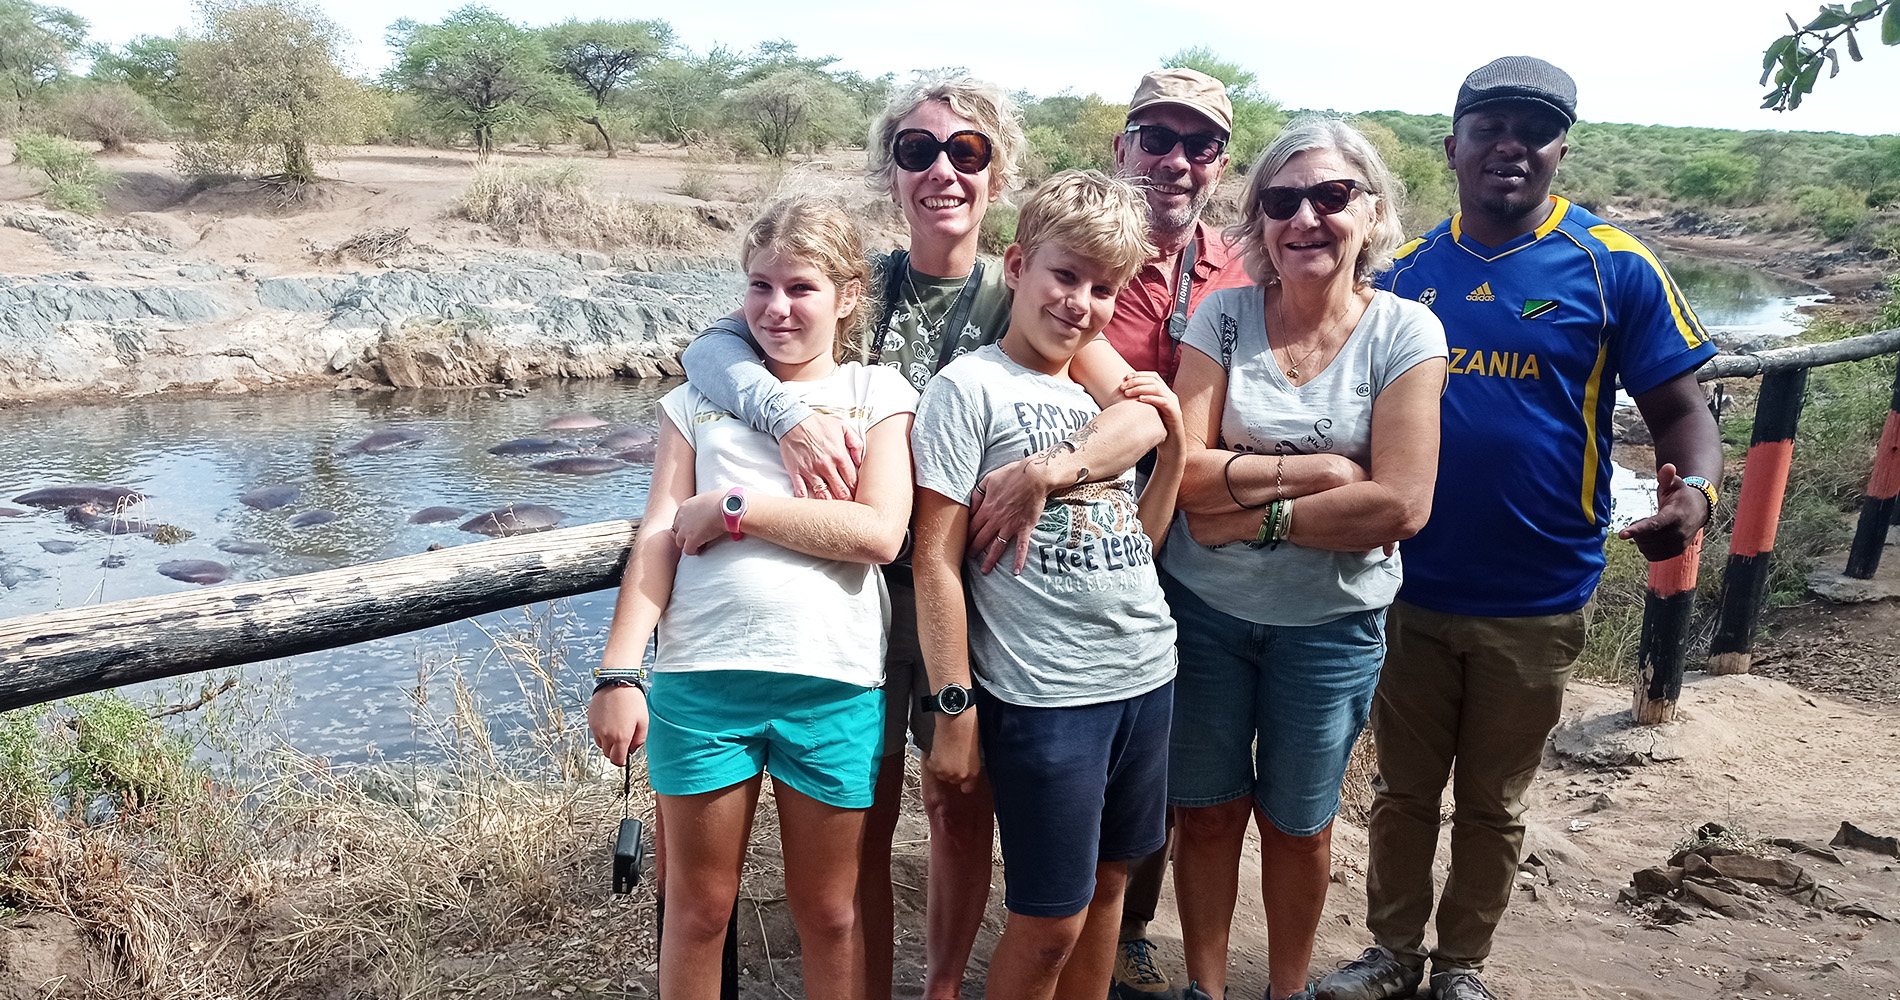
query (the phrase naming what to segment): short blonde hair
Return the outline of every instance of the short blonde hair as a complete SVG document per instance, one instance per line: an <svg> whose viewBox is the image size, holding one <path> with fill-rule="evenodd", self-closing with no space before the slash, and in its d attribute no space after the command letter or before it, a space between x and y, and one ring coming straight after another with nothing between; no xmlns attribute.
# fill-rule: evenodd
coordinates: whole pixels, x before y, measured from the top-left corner
<svg viewBox="0 0 1900 1000"><path fill-rule="evenodd" d="M1021 114L1015 103L1001 87L960 74L923 74L909 89L892 97L870 127L866 150L867 185L874 190L889 193L894 182L895 165L891 149L902 121L928 101L940 101L991 139L993 154L989 170L991 191L999 194L1012 188L1019 179L1019 160L1026 143Z"/></svg>
<svg viewBox="0 0 1900 1000"><path fill-rule="evenodd" d="M1297 154L1314 149L1333 149L1364 176L1366 193L1372 197L1374 212L1367 242L1355 260L1355 281L1359 287L1369 286L1376 276L1392 266L1394 253L1404 240L1399 211L1404 189L1367 138L1340 116L1309 113L1292 120L1249 170L1240 219L1226 230L1226 235L1240 247L1248 275L1262 287L1278 281L1278 275L1262 239L1263 196L1272 179Z"/></svg>
<svg viewBox="0 0 1900 1000"><path fill-rule="evenodd" d="M1043 246L1058 246L1103 268L1115 276L1118 290L1157 252L1147 237L1146 199L1133 185L1095 170L1067 170L1054 175L1039 185L1020 210L1015 242L1027 257Z"/></svg>
<svg viewBox="0 0 1900 1000"><path fill-rule="evenodd" d="M858 283L859 299L851 312L838 321L832 356L841 361L849 354L861 353L860 341L866 318L877 311L860 229L852 215L837 201L812 195L793 195L770 204L744 235L741 250L742 269L747 269L758 254L771 251L809 263L831 280L842 295L851 282Z"/></svg>

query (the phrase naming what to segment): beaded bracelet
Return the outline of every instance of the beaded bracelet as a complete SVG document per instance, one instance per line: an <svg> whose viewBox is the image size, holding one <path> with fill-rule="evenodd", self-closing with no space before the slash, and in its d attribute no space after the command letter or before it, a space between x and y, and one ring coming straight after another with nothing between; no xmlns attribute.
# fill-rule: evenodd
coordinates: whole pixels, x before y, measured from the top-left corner
<svg viewBox="0 0 1900 1000"><path fill-rule="evenodd" d="M631 686L640 689L643 694L649 693L650 689L649 673L644 667L636 670L610 669L596 667L592 673L597 680L593 693L597 693L613 687Z"/></svg>
<svg viewBox="0 0 1900 1000"><path fill-rule="evenodd" d="M1282 510L1282 501L1274 501L1268 504L1256 537L1246 542L1249 548L1258 549L1267 547L1272 540L1277 529Z"/></svg>

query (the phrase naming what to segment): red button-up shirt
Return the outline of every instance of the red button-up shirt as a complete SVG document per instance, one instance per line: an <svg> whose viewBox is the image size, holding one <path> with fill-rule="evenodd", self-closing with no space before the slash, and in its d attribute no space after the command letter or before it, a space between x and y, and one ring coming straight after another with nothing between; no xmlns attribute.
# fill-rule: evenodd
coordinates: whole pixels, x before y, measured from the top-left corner
<svg viewBox="0 0 1900 1000"><path fill-rule="evenodd" d="M1178 348L1169 336L1168 323L1175 307L1174 282L1176 266L1161 267L1159 261L1146 262L1116 298L1114 315L1103 333L1134 370L1159 372L1171 385L1178 367ZM1198 247L1189 296L1189 315L1211 291L1251 284L1236 249L1222 236L1197 220L1194 238Z"/></svg>

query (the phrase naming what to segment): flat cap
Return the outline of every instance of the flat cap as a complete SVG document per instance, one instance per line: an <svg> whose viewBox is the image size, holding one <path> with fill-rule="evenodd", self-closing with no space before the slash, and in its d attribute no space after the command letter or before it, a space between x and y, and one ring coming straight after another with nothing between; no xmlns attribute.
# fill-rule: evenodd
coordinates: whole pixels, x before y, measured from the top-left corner
<svg viewBox="0 0 1900 1000"><path fill-rule="evenodd" d="M1460 87L1455 104L1454 120L1482 106L1505 101L1520 101L1541 104L1560 114L1568 125L1576 122L1576 87L1572 78L1561 69L1543 60L1527 56L1507 56L1495 60L1472 72Z"/></svg>

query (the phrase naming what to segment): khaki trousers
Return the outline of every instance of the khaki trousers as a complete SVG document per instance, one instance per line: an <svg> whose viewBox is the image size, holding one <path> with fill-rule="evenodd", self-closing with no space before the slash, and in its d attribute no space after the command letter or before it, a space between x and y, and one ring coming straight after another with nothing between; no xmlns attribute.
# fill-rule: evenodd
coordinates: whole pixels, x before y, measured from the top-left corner
<svg viewBox="0 0 1900 1000"><path fill-rule="evenodd" d="M1544 742L1560 718L1564 688L1583 641L1582 612L1526 618L1492 618L1444 614L1399 601L1392 606L1388 621L1389 651L1370 715L1380 763L1369 824L1368 927L1376 942L1409 963L1422 964L1429 954L1435 968L1481 968L1514 886L1523 843L1525 794L1540 764ZM1438 841L1441 796L1449 778L1453 792L1450 872L1437 907L1437 942L1429 952L1424 947L1425 925L1433 910L1432 864Z"/></svg>

